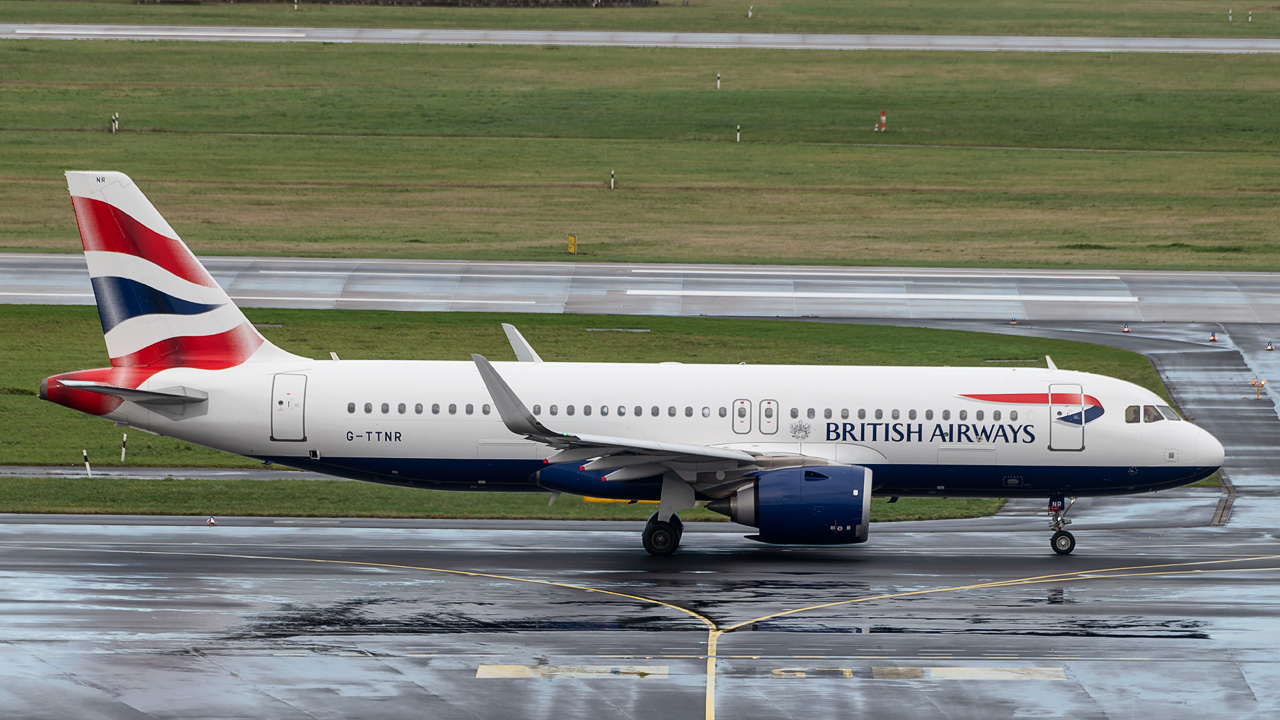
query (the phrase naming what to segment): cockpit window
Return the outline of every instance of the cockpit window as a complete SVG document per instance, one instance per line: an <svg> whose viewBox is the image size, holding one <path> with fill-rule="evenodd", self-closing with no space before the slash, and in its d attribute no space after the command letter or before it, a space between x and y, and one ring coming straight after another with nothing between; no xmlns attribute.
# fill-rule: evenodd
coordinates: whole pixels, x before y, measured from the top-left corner
<svg viewBox="0 0 1280 720"><path fill-rule="evenodd" d="M1143 407L1143 422L1150 423L1161 421L1164 419L1160 412L1153 406L1147 405Z"/></svg>
<svg viewBox="0 0 1280 720"><path fill-rule="evenodd" d="M1171 407L1165 406L1157 406L1157 408L1166 419L1172 421L1180 421L1181 419L1176 412Z"/></svg>
<svg viewBox="0 0 1280 720"><path fill-rule="evenodd" d="M1141 416L1140 407L1136 405L1128 406L1125 411L1125 422L1131 424L1135 424L1140 422Z"/></svg>

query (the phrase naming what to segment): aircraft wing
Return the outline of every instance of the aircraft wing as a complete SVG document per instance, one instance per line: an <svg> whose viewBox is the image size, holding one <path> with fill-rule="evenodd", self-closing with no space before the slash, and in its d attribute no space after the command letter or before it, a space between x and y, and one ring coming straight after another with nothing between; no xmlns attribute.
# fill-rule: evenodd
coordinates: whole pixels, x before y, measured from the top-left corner
<svg viewBox="0 0 1280 720"><path fill-rule="evenodd" d="M583 467L588 470L614 469L605 479L610 480L638 479L663 474L669 469L683 475L689 471L689 466L712 464L728 469L756 464L757 457L743 450L629 438L584 434L559 433L548 428L533 415L486 358L473 354L473 359L504 423L511 432L560 450L557 454L548 459L548 463L582 462L590 460Z"/></svg>

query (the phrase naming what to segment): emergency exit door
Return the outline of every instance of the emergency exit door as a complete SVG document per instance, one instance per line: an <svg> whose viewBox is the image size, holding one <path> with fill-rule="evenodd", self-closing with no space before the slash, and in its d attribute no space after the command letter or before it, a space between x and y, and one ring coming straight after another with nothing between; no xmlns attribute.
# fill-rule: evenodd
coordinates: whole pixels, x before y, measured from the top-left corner
<svg viewBox="0 0 1280 720"><path fill-rule="evenodd" d="M298 374L278 374L274 377L272 394L271 437L272 441L306 441L304 407L307 376Z"/></svg>
<svg viewBox="0 0 1280 720"><path fill-rule="evenodd" d="M752 401L744 399L739 399L734 401L732 415L733 429L736 434L746 434L750 432L752 423Z"/></svg>

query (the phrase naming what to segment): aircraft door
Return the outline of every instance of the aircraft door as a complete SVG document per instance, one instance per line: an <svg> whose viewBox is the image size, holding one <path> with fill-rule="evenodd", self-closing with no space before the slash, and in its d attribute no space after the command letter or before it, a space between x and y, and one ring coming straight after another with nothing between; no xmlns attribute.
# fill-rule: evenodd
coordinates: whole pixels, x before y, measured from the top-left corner
<svg viewBox="0 0 1280 720"><path fill-rule="evenodd" d="M1053 451L1082 451L1084 447L1084 432L1085 418L1084 397L1081 385L1071 384L1051 384L1049 388L1049 449Z"/></svg>
<svg viewBox="0 0 1280 720"><path fill-rule="evenodd" d="M734 400L732 416L733 426L734 432L738 434L746 434L750 432L751 428L751 424L752 404L750 400L742 399Z"/></svg>
<svg viewBox="0 0 1280 720"><path fill-rule="evenodd" d="M271 441L305 441L304 407L307 376L298 374L276 374L273 381L271 419Z"/></svg>
<svg viewBox="0 0 1280 720"><path fill-rule="evenodd" d="M764 400L760 402L760 416L759 425L760 431L764 434L776 434L778 427L778 403L774 400Z"/></svg>

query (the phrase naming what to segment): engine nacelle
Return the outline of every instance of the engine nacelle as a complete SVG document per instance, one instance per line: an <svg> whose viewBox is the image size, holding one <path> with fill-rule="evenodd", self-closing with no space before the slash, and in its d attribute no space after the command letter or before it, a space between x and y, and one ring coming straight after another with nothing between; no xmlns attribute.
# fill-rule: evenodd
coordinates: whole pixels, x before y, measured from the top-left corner
<svg viewBox="0 0 1280 720"><path fill-rule="evenodd" d="M735 494L710 502L706 509L726 515L736 522L759 528L760 533L749 538L768 543L781 544L848 544L865 542L868 538L872 471L865 467L836 465L786 468L761 472L754 483L739 489Z"/></svg>

